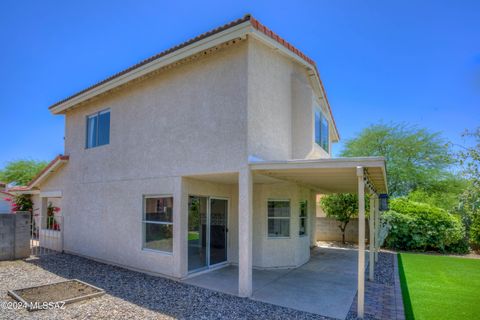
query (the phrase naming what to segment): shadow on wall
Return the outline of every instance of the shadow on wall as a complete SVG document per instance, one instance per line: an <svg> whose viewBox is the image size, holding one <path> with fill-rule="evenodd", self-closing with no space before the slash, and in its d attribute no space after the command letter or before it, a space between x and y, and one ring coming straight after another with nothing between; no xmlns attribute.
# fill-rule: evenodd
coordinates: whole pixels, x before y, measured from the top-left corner
<svg viewBox="0 0 480 320"><path fill-rule="evenodd" d="M342 233L338 226L339 226L339 222L332 218L322 217L316 217L316 241L342 241ZM345 240L348 242L358 243L358 219L352 219L347 226L345 234ZM368 221L366 218L365 232L365 236L368 241L369 230L369 226Z"/></svg>

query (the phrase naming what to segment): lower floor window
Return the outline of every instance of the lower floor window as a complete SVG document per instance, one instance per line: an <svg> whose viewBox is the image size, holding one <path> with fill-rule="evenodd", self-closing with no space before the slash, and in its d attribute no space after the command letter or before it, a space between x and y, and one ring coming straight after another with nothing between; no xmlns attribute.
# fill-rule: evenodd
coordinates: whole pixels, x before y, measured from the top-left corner
<svg viewBox="0 0 480 320"><path fill-rule="evenodd" d="M290 237L290 200L268 200L268 237L272 238L279 237Z"/></svg>
<svg viewBox="0 0 480 320"><path fill-rule="evenodd" d="M306 201L302 201L301 203L300 201L300 206L299 225L299 235L302 236L307 235L308 206L308 202Z"/></svg>
<svg viewBox="0 0 480 320"><path fill-rule="evenodd" d="M149 196L144 198L143 227L143 233L144 237L143 242L143 248L161 251L164 252L172 252L173 248L173 197L157 196Z"/></svg>

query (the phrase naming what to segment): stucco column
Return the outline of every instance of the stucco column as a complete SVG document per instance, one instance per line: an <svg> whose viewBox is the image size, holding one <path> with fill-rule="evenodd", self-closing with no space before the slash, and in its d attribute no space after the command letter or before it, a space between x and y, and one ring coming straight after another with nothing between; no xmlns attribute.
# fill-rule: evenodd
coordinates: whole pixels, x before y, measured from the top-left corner
<svg viewBox="0 0 480 320"><path fill-rule="evenodd" d="M181 278L186 276L188 272L188 244L187 242L188 222L186 202L184 199L183 188L183 181L182 177L176 177L174 182L173 203L173 251L174 277Z"/></svg>
<svg viewBox="0 0 480 320"><path fill-rule="evenodd" d="M239 242L239 295L242 297L249 297L252 293L252 214L253 210L252 205L252 190L253 186L252 181L252 174L250 168L247 166L239 171Z"/></svg>
<svg viewBox="0 0 480 320"><path fill-rule="evenodd" d="M358 166L356 169L358 181L358 215L359 213L358 222L358 273L357 316L363 319L364 315L364 293L365 279L364 275L365 269L365 197L365 193L364 174L363 167Z"/></svg>
<svg viewBox="0 0 480 320"><path fill-rule="evenodd" d="M374 262L375 240L375 228L374 224L375 218L375 214L376 210L375 209L376 203L375 199L376 195L371 195L370 199L370 203L369 226L369 280L372 281L374 280L374 267L375 263Z"/></svg>
<svg viewBox="0 0 480 320"><path fill-rule="evenodd" d="M379 238L380 228L380 218L379 203L379 199L378 194L375 199L375 256L374 258L376 263L378 260L378 255L380 244Z"/></svg>

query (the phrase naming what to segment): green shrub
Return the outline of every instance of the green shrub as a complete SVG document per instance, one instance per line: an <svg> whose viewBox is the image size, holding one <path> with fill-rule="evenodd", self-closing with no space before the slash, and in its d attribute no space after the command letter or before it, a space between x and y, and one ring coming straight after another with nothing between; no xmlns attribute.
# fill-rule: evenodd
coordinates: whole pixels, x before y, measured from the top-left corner
<svg viewBox="0 0 480 320"><path fill-rule="evenodd" d="M480 216L477 215L473 220L470 230L470 241L473 249L477 251L480 251Z"/></svg>
<svg viewBox="0 0 480 320"><path fill-rule="evenodd" d="M465 230L459 218L440 208L432 206L428 204L410 201L405 198L397 198L390 201L390 211L384 213L382 217L391 227L385 243L387 247L395 249L404 250L424 251L431 250L445 252L451 252L462 253L468 251L468 247L465 241Z"/></svg>

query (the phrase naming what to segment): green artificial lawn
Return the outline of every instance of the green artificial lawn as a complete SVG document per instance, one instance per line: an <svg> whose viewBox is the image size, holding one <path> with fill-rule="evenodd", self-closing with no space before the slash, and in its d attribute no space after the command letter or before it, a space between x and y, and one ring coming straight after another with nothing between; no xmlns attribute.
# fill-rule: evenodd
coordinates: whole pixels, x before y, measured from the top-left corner
<svg viewBox="0 0 480 320"><path fill-rule="evenodd" d="M480 319L480 260L454 257L401 253L399 257L399 266L400 278L405 309L406 319L436 319Z"/></svg>
<svg viewBox="0 0 480 320"><path fill-rule="evenodd" d="M195 232L189 231L188 234L188 240L199 240L199 232Z"/></svg>

